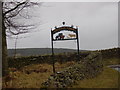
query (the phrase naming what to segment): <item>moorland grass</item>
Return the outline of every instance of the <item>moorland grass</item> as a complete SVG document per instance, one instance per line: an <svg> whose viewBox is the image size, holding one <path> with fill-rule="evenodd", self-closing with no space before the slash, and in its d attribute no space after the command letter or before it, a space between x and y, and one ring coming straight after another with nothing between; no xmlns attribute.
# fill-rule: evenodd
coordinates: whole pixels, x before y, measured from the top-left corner
<svg viewBox="0 0 120 90"><path fill-rule="evenodd" d="M6 83L5 84L5 80L3 77L3 83L2 81L3 88L41 88L41 84L47 80L50 76L52 73L53 75L52 68L53 70L52 65L48 64L34 64L26 66L22 68L20 69L22 70L13 71L15 72L11 71L10 70L10 76L13 78L15 78L11 80ZM69 61L71 62L68 62L61 64L57 62L55 63L56 71L60 71L63 70L68 67L76 63L73 61ZM27 71L36 70L38 69L42 70L47 69L47 70L46 72L38 73L34 72L28 73L30 74L24 73ZM11 70L11 68L9 69Z"/></svg>
<svg viewBox="0 0 120 90"><path fill-rule="evenodd" d="M73 85L72 88L118 88L119 87L118 83L119 85L120 72L117 71L113 69L108 67L109 65L113 65L120 64L119 62L119 58L106 58L108 59L103 59L104 68L103 69L102 73L97 76L97 77L90 79L85 79L77 82L77 85Z"/></svg>
<svg viewBox="0 0 120 90"><path fill-rule="evenodd" d="M120 75L120 73L117 71L107 67L104 67L104 69L102 73L96 77L91 79L85 79L77 82L77 85L73 85L72 89L73 88L118 88L118 78Z"/></svg>

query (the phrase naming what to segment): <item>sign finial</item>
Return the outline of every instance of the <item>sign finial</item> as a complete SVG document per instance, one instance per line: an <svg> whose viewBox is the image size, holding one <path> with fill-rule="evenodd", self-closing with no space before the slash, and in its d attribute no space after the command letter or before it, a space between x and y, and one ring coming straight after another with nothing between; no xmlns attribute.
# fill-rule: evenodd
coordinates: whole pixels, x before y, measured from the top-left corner
<svg viewBox="0 0 120 90"><path fill-rule="evenodd" d="M63 25L65 25L65 22L62 22Z"/></svg>

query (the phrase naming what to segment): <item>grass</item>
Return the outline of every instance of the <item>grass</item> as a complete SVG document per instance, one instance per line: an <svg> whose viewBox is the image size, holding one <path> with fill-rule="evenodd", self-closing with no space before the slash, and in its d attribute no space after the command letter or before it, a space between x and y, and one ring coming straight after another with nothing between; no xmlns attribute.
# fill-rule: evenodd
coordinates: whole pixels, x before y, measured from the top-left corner
<svg viewBox="0 0 120 90"><path fill-rule="evenodd" d="M2 78L0 76L0 90L2 87Z"/></svg>
<svg viewBox="0 0 120 90"><path fill-rule="evenodd" d="M5 83L6 79L4 77L3 79L3 83L2 81L3 88L41 88L41 84L48 79L51 74L53 74L52 69L52 65L48 64L31 64L33 65L29 65L24 67L19 70L13 71L13 69L12 68L8 68L10 69L10 76L14 78L10 80L6 82ZM86 79L79 81L77 81L77 85L73 85L72 88L117 88L119 86L118 83L118 78L120 75L120 73L117 71L113 69L106 67L109 65L113 65L120 64L119 62L118 64L119 59L117 58L112 58L108 59L104 59L103 61L104 65L104 69L102 73L101 71L101 74L94 78L90 79ZM55 65L56 71L60 71L65 69L70 66L75 64L75 62L73 61L69 61L71 62L68 62L61 64L57 62L56 64L55 62ZM30 70L46 70L44 69L48 70L44 72L38 72L40 73L34 72ZM31 71L29 74L26 73L26 71Z"/></svg>
<svg viewBox="0 0 120 90"><path fill-rule="evenodd" d="M120 73L117 71L107 67L104 67L104 71L99 75L96 77L92 79L85 79L81 81L78 81L76 86L75 84L72 88L118 88L118 78L120 75Z"/></svg>
<svg viewBox="0 0 120 90"><path fill-rule="evenodd" d="M119 58L107 58L109 59L105 59L104 58L103 63L105 66L111 65L115 65L120 64L119 60L120 60Z"/></svg>
<svg viewBox="0 0 120 90"><path fill-rule="evenodd" d="M103 71L101 74L94 78L90 79L85 79L77 82L77 85L73 85L72 89L73 88L118 88L119 84L118 86L119 82L118 84L118 79L120 76L120 72L117 71L111 68L110 68L106 66L120 64L119 62L119 58L110 58L108 59L104 59L103 62L104 66Z"/></svg>
<svg viewBox="0 0 120 90"><path fill-rule="evenodd" d="M51 74L53 74L52 69L53 71L52 65L48 64L32 64L34 65L29 65L22 68L20 69L22 70L17 71L19 70L15 71L11 71L14 69L10 68L10 76L14 79L12 79L9 81L5 82L6 80L6 78L3 78L3 83L2 81L3 88L41 88L41 84L48 79ZM68 62L61 64L57 62L56 64L55 62L56 71L60 71L63 70L69 66L75 64L75 62L71 61L69 62ZM28 74L26 74L26 71L37 70L37 69L42 70L48 69L46 70L48 71L42 72L38 72L40 73L34 72L32 72Z"/></svg>
<svg viewBox="0 0 120 90"><path fill-rule="evenodd" d="M6 88L39 88L42 82L48 78L52 72L47 71L49 72L39 73L31 72L30 74L26 74L25 71L29 71L31 69L35 69L40 67L38 66L41 66L42 65L31 65L23 68L21 69L24 71L18 71L12 72L11 70L10 75L12 77L13 77L15 78L7 82L7 85L4 81L6 80L4 78L3 81L4 79L3 83L3 87ZM41 68L44 68L46 66L46 70L47 68L51 69L52 67L50 65L44 64L42 66L45 66Z"/></svg>

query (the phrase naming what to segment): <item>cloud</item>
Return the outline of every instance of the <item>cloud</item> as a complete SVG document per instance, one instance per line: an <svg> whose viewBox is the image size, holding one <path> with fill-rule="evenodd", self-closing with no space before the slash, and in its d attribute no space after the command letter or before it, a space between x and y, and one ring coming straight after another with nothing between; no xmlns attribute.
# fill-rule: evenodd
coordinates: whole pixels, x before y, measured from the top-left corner
<svg viewBox="0 0 120 90"><path fill-rule="evenodd" d="M62 22L65 21L67 25L72 25L72 24L79 27L79 36L80 48L83 49L100 49L112 47L116 47L118 44L118 6L117 2L63 2L57 3L59 2L46 2L41 7L36 9L36 13L41 17L38 19L37 18L32 21L40 20L46 23L42 24L44 25L39 25L39 28L36 28L40 30L41 31L31 34L33 33L29 34L33 36L32 37L20 40L18 42L20 41L21 43L20 42L18 46L19 48L26 47L34 47L38 48L51 47L51 41L50 30L56 26L58 26L62 25ZM71 48L75 49L76 48L76 44L75 41L68 41L66 42L56 42L54 46L58 48ZM10 41L8 38L8 44L9 48L14 47Z"/></svg>

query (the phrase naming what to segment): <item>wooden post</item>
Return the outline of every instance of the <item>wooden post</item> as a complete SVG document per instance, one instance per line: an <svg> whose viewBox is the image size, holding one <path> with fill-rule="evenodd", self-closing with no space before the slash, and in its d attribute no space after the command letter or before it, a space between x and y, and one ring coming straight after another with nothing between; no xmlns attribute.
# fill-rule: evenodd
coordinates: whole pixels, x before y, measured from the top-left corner
<svg viewBox="0 0 120 90"><path fill-rule="evenodd" d="M55 63L54 54L53 41L58 41L71 40L77 40L77 52L78 62L79 60L79 39L78 32L78 28L74 29L76 28L64 26L62 27L57 28L56 26L54 30L51 29L51 39L52 49L52 53L53 67L53 71L55 74ZM76 38L64 39L53 39L53 36L54 34L59 32L63 30L70 31L71 31L75 33L76 33ZM63 23L64 25L64 22Z"/></svg>
<svg viewBox="0 0 120 90"><path fill-rule="evenodd" d="M53 66L53 73L55 73L55 64L54 66L55 63L54 58L54 54L53 41L53 34L51 29L51 38L52 50L52 54Z"/></svg>
<svg viewBox="0 0 120 90"><path fill-rule="evenodd" d="M78 31L78 27L76 31L77 39L77 46L78 58L78 62L79 60L79 40Z"/></svg>

